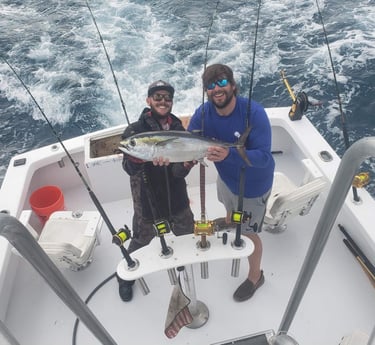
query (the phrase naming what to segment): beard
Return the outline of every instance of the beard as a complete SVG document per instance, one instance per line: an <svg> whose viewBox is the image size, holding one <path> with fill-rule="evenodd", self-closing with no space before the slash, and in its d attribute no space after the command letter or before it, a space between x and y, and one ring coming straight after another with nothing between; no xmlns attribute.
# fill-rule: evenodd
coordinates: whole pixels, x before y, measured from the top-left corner
<svg viewBox="0 0 375 345"><path fill-rule="evenodd" d="M234 96L234 94L232 90L230 91L222 90L220 91L215 93L210 96L209 99L218 109L222 109L226 107L232 100ZM218 93L222 93L225 95L224 100L219 102L220 101L215 100L214 95Z"/></svg>

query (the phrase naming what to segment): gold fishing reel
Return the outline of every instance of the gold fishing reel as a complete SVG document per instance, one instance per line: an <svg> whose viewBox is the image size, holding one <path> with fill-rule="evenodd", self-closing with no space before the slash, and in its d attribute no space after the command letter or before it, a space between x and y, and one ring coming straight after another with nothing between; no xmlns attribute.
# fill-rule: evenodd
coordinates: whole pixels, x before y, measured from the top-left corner
<svg viewBox="0 0 375 345"><path fill-rule="evenodd" d="M201 235L208 236L213 235L214 233L214 222L212 221L204 221L200 220L202 221L195 221L194 228L194 235L199 236L203 236Z"/></svg>
<svg viewBox="0 0 375 345"><path fill-rule="evenodd" d="M306 112L310 103L307 94L304 92L300 92L296 97L291 87L290 86L285 74L284 70L281 70L280 74L285 85L293 101L293 103L289 112L289 117L291 121L300 120L302 117L304 112Z"/></svg>
<svg viewBox="0 0 375 345"><path fill-rule="evenodd" d="M362 188L366 186L370 181L370 176L368 172L360 172L359 174L355 175L352 182L352 186L356 188Z"/></svg>

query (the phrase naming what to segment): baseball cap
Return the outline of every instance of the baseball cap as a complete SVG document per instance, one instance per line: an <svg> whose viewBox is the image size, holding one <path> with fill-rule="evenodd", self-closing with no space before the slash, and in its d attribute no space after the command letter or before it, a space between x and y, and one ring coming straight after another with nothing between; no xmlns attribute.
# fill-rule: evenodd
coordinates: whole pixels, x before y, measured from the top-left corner
<svg viewBox="0 0 375 345"><path fill-rule="evenodd" d="M174 88L168 83L164 81L160 80L158 80L149 85L148 92L148 97L149 97L157 91L162 90L168 91L171 95L173 98L174 94Z"/></svg>

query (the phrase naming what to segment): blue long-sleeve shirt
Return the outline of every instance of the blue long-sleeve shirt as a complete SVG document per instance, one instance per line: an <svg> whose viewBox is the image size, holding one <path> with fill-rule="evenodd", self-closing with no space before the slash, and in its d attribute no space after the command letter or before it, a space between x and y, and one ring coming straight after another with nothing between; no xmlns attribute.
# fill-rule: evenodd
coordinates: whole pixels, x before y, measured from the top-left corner
<svg viewBox="0 0 375 345"><path fill-rule="evenodd" d="M244 197L251 198L260 196L267 192L272 186L275 163L271 153L271 126L267 115L263 107L254 101L251 101L251 114L248 119L251 130L245 145L246 147L246 154L252 166L248 166L238 152L237 148L230 148L229 154L224 161L215 163L218 172L221 178L234 194L239 195L240 168L245 165L245 180ZM241 135L247 127L246 114L247 114L248 102L247 98L237 96L235 108L232 113L227 116L222 116L218 114L213 103L209 101L204 104L204 113L203 136L230 143L236 143ZM189 124L188 131L202 130L202 104L195 112L192 117Z"/></svg>

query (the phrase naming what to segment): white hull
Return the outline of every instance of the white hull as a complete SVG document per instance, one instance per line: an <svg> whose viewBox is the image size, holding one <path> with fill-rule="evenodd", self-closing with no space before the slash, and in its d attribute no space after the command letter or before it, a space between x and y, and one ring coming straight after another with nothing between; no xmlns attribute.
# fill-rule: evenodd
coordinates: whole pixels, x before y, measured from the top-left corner
<svg viewBox="0 0 375 345"><path fill-rule="evenodd" d="M183 328L173 340L164 336L164 325L172 288L166 271L160 271L143 277L151 291L146 297L135 287L133 301L124 304L118 296L118 284L114 279L101 288L89 303L89 307L118 344L211 344L271 329L277 331L279 327L328 193L328 187L316 201L308 215L295 217L289 221L286 231L276 234L265 231L261 233L264 249L262 264L266 282L248 302L235 303L231 294L245 278L248 268L246 259L241 259L239 277L231 277L231 260L216 260L209 263L209 279L201 279L199 265L193 264L197 298L205 304L209 311L209 318L206 324L196 329ZM375 202L365 190L358 190L362 204L354 204L350 192L335 223L321 258L288 332L303 345L339 344L342 337L359 330L369 337L375 324L375 308L374 287L356 260L343 243L343 235L336 225L342 223L370 260L375 258L375 234L371 215L375 208ZM62 302L28 262L16 255L7 241L0 235L0 319L21 345L61 345L71 343L75 315ZM30 207L28 200L31 192L44 185L58 185L64 192L66 210L96 210L85 187L59 144L56 150L49 146L15 157L10 164L0 192L0 210L5 210L17 218ZM302 160L306 158L312 161L329 184L333 181L340 159L305 118L295 122L289 121L286 108L267 109L273 129L273 150L284 152L275 156L276 170L282 172L297 184L301 183L305 175ZM121 154L95 159L89 157L88 144L90 139L122 132L122 126L66 141L66 146L101 203L116 230L126 224L130 227L133 213L127 174L121 169ZM121 252L111 241L111 235L106 225L102 225L100 245L95 249L93 262L84 270L78 272L62 269L63 274L83 299L101 282L115 271L121 260ZM207 218L212 219L224 216L224 208L216 199L215 179L217 174L211 163L206 174L206 198ZM194 167L188 178L191 205L196 219L200 218L199 183L199 169ZM81 322L77 337L77 344L101 344ZM326 150L334 159L330 162L323 162L318 154ZM12 162L26 157L26 164L14 167ZM65 166L57 164L62 158Z"/></svg>

